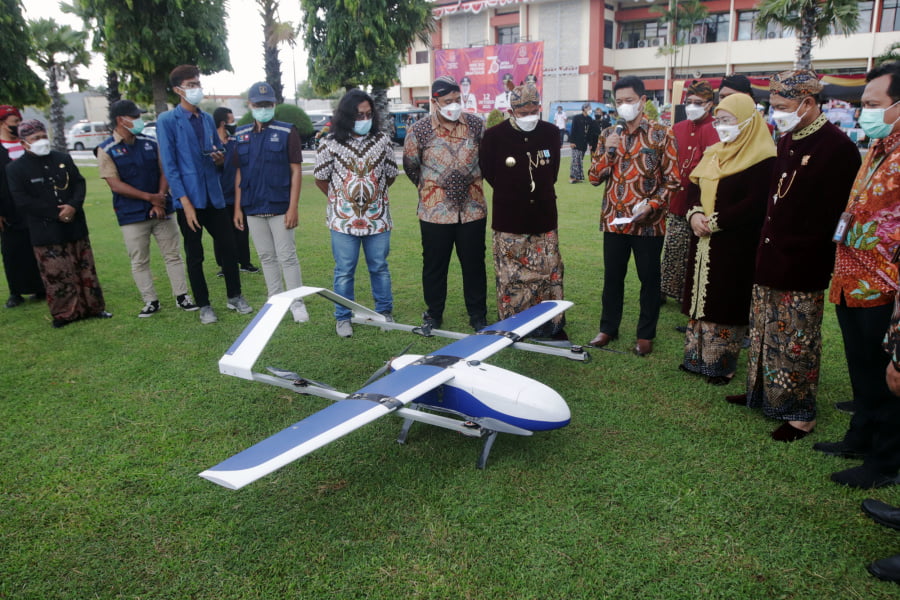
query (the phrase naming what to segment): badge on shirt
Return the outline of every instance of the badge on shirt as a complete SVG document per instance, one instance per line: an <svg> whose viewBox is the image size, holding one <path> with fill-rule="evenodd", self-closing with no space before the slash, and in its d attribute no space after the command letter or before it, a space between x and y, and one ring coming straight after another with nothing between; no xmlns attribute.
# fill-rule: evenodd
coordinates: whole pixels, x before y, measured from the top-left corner
<svg viewBox="0 0 900 600"><path fill-rule="evenodd" d="M145 142L144 145L144 149L150 151L148 150L153 150L153 147L151 143L149 142Z"/></svg>
<svg viewBox="0 0 900 600"><path fill-rule="evenodd" d="M239 135L238 136L237 134L236 139L238 143L246 143L250 141L250 134L248 133L244 133Z"/></svg>
<svg viewBox="0 0 900 600"><path fill-rule="evenodd" d="M128 148L123 146L120 146L112 148L112 156L113 158L125 156L128 154Z"/></svg>
<svg viewBox="0 0 900 600"><path fill-rule="evenodd" d="M269 142L278 142L279 140L279 136L277 132L275 132L271 134Z"/></svg>

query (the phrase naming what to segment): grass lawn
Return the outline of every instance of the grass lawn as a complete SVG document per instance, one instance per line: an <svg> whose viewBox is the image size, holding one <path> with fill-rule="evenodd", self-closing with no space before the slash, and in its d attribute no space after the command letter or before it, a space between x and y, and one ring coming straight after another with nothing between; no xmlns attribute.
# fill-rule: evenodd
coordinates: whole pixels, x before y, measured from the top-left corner
<svg viewBox="0 0 900 600"><path fill-rule="evenodd" d="M851 397L840 336L831 306L826 309L818 430L810 438L791 444L774 443L767 437L776 424L722 399L743 389L744 366L729 388L715 387L678 372L684 338L673 329L685 321L671 301L663 307L655 352L647 358L596 351L590 364L507 350L489 362L538 378L565 396L574 414L569 427L527 438L500 435L484 472L474 468L481 443L417 423L404 447L395 443L401 421L385 418L235 493L198 478L196 473L325 406L326 401L218 374L217 361L251 319L226 310L224 289L208 245L206 271L220 323L201 327L196 314L176 310L158 253L153 266L164 309L150 319L135 318L141 307L106 186L92 168L83 168L89 191L86 206L99 275L113 320L92 320L53 330L46 305L34 301L13 310L0 308L4 358L0 370L2 445L0 449L0 599L274 599L293 598L552 599L637 598L862 599L897 598L900 587L874 579L864 570L867 562L900 552L899 535L863 517L858 504L868 496L899 504L900 490L857 491L830 483L829 473L856 464L811 451L812 442L839 439L849 420L831 405ZM314 298L308 324L285 323L256 366L277 365L352 392L387 358L411 341L416 354L435 350L447 342L359 326L352 340L335 336L331 305ZM576 303L568 316L568 334L583 344L596 333L602 282L597 188L566 184L567 163L559 183L560 236L566 267L566 297ZM394 220L391 262L398 321L417 324L421 313L419 234L414 188L403 176L391 190ZM306 284L331 288L331 256L322 196L309 177L304 182L297 242ZM453 261L445 328L467 331L458 265ZM611 347L628 351L636 324L638 283L631 270L621 339ZM262 275L242 274L245 296L256 309L266 300ZM357 282L357 299L372 306L364 265Z"/></svg>

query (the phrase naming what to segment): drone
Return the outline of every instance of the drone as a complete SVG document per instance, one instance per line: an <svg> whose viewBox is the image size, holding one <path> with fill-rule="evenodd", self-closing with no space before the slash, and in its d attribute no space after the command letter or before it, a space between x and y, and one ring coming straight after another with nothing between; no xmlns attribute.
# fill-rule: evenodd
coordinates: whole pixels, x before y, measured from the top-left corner
<svg viewBox="0 0 900 600"><path fill-rule="evenodd" d="M545 301L469 335L386 321L385 316L327 289L304 286L272 296L219 361L220 373L330 400L334 403L199 474L199 476L234 491L390 413L404 419L398 442L404 444L412 424L418 422L456 431L465 436L485 440L475 467L483 469L498 433L526 436L567 426L572 415L563 397L548 386L523 375L482 362L506 347L559 356L586 363L591 357L580 345L563 348L522 341L528 334L574 305L568 301ZM267 367L268 374L253 371L254 365L295 299L319 296L352 310L354 323L410 332L421 335L453 338L457 340L427 355L405 354L406 349L377 370L359 390L347 395L330 386L283 369Z"/></svg>

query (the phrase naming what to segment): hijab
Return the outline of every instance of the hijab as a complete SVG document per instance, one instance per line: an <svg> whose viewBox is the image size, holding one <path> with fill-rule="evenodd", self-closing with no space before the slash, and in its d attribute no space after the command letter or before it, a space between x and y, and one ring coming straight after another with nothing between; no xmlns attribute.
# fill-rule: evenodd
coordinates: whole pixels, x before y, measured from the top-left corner
<svg viewBox="0 0 900 600"><path fill-rule="evenodd" d="M721 101L714 112L724 110L734 115L741 128L739 135L734 141L727 143L719 142L707 148L701 160L690 176L691 181L701 188L701 204L707 217L714 212L718 182L723 178L742 172L760 162L776 155L776 149L770 132L764 120L757 110L753 98L745 94L734 94Z"/></svg>

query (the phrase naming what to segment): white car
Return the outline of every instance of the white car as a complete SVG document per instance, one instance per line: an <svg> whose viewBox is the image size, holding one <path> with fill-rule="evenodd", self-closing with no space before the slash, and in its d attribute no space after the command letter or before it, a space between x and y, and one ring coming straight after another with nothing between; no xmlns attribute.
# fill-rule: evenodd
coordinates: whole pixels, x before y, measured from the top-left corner
<svg viewBox="0 0 900 600"><path fill-rule="evenodd" d="M68 150L79 150L92 149L100 145L105 139L111 135L108 123L102 122L80 121L72 126L66 135L66 146Z"/></svg>

